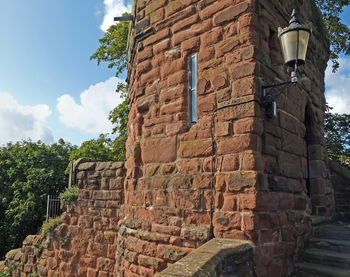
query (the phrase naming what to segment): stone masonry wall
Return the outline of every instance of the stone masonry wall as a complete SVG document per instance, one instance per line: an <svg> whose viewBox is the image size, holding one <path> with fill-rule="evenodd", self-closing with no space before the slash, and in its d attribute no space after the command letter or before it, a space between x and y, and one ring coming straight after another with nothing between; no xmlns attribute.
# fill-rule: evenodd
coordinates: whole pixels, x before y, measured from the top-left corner
<svg viewBox="0 0 350 277"><path fill-rule="evenodd" d="M297 86L292 86L282 93L277 99L277 117L272 119L263 118L263 129L261 154L263 162L261 169L263 173L263 181L256 194L250 195L250 202L247 194L247 209L252 210L252 214L246 216L251 219L251 223L246 225L257 236L254 240L257 244L255 263L258 276L287 276L293 273L293 262L302 248L311 230L310 215L324 216L331 218L334 214L334 203L327 158L323 136L323 125L325 105L324 90L324 73L328 59L328 46L323 29L319 12L312 1L261 1L258 14L252 21L252 28L256 31L258 43L255 54L257 64L256 87L288 80L289 76L283 61L277 35L277 26L287 27L291 9L298 8L301 22L310 24L312 31L305 65L299 68L300 81ZM260 94L259 90L255 93Z"/></svg>
<svg viewBox="0 0 350 277"><path fill-rule="evenodd" d="M51 239L43 243L41 236L29 236L25 239L22 249L13 250L8 253L6 263L21 262L16 276L28 276L32 273L36 273L40 276L52 277L57 276L75 276L104 277L113 276L118 229L118 222L122 215L122 209L124 197L123 188L125 171L123 162L94 162L88 159L82 159L77 162L75 167L76 179L79 190L77 202L69 205L66 211L62 216L62 224L56 228Z"/></svg>
<svg viewBox="0 0 350 277"><path fill-rule="evenodd" d="M257 274L263 276L288 276L293 270L293 261L302 247L309 234L311 227L310 214L332 217L334 210L333 195L324 147L323 135L324 87L323 77L328 57L327 47L317 10L310 1L291 1L260 1L259 17L257 18L259 43L256 55L259 71L257 81L260 85L283 81L289 78L282 59L276 32L278 26L287 26L290 12L296 4L301 14L302 22L311 23L313 32L309 47L306 65L299 69L300 81L296 87L291 87L277 99L277 119L264 119L264 132L262 136L262 154L264 162L263 170L264 182L257 194L256 201L250 207L253 211L250 228L257 236L258 245L255 260Z"/></svg>
<svg viewBox="0 0 350 277"><path fill-rule="evenodd" d="M211 135L211 117L216 108L236 101L253 100L255 87L253 76L256 68L254 57L254 45L256 38L251 32L250 23L255 11L255 1L161 0L147 1L135 1L136 24L132 34L135 39L129 66L130 107L126 165L127 171L125 197L125 220L121 222L118 249L121 257L118 270L120 276L152 276L178 260L213 237L251 239L251 232L246 229L244 219L248 202L243 199L247 193L254 191L258 185L259 174L256 167L261 160L263 121L256 116L259 104L253 101L218 113L214 120L215 152ZM198 124L191 126L188 122L188 57L198 52Z"/></svg>
<svg viewBox="0 0 350 277"><path fill-rule="evenodd" d="M338 219L345 220L348 222L350 221L350 170L342 166L334 161L329 161L330 166L332 183L334 191L336 215Z"/></svg>
<svg viewBox="0 0 350 277"><path fill-rule="evenodd" d="M125 193L125 219L120 222L116 272L122 276L152 276L213 237L252 240L256 244L255 263L258 276L285 276L292 273L294 259L311 229L310 213L331 217L334 212L334 203L324 146L322 124L325 105L324 94L324 72L328 59L328 49L319 12L311 1L271 0L146 0L134 2L135 21L131 33L128 81L129 85L130 109L128 130ZM300 84L290 88L277 99L278 118L267 119L260 102L262 85L287 80L289 76L284 65L277 36L277 27L287 27L293 4L301 11L301 21L311 23L313 30L306 65L300 69ZM194 125L189 125L188 92L189 56L198 53L197 107L199 121Z"/></svg>

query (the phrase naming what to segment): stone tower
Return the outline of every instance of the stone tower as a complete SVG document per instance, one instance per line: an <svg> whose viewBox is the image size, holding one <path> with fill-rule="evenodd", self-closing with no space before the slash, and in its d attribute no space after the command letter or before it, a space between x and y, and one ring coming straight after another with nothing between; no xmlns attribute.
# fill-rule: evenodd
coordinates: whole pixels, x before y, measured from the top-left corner
<svg viewBox="0 0 350 277"><path fill-rule="evenodd" d="M324 90L324 72L328 59L328 49L319 12L311 0L136 0L134 4L134 19L130 35L128 72L130 107L127 147L124 218L119 224L116 273L120 276L152 276L178 260L213 237L252 240L256 246L254 262L258 276L285 276L293 270L293 260L311 228L311 215L331 217L333 213L333 197L324 147L322 126L325 107ZM312 24L313 32L309 46L306 65L299 70L301 80L297 86L291 87L277 99L277 118L268 119L261 104L261 86L288 79L277 36L277 28L287 26L293 7L298 9L303 22Z"/></svg>

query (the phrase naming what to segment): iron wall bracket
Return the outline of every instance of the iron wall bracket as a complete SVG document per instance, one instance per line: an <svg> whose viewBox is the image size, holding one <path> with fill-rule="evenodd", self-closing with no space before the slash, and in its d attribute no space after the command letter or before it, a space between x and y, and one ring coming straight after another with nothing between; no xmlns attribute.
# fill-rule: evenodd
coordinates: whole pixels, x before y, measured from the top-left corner
<svg viewBox="0 0 350 277"><path fill-rule="evenodd" d="M282 93L289 87L292 85L296 85L298 83L298 79L297 74L294 70L291 75L291 79L287 81L279 83L276 83L268 85L262 86L262 104L265 110L266 115L270 118L273 118L277 116L277 110L276 101L275 101L279 96Z"/></svg>

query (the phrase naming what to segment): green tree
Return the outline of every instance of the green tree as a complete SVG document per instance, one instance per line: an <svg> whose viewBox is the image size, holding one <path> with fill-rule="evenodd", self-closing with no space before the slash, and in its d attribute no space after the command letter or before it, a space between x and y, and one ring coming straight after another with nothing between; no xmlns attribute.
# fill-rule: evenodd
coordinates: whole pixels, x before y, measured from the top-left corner
<svg viewBox="0 0 350 277"><path fill-rule="evenodd" d="M333 114L328 111L326 113L324 129L325 129L325 137L327 150L329 158L338 162L345 166L350 167L350 115L346 114Z"/></svg>
<svg viewBox="0 0 350 277"><path fill-rule="evenodd" d="M338 60L340 54L350 55L350 31L349 27L342 23L340 16L345 8L343 7L349 6L350 0L315 0L316 5L319 7L322 13L323 20L326 31L327 31L331 49L330 56L333 63L333 72L340 66Z"/></svg>
<svg viewBox="0 0 350 277"><path fill-rule="evenodd" d="M85 157L91 158L97 161L109 161L118 160L118 153L113 151L114 147L114 141L106 134L102 134L96 139L92 139L88 141L83 142L80 147L73 150L70 154L69 160L72 162L80 158Z"/></svg>
<svg viewBox="0 0 350 277"><path fill-rule="evenodd" d="M108 67L116 70L116 76L122 73L125 68L126 70L127 62L127 50L129 27L129 22L119 22L119 23L110 27L104 35L104 37L99 40L100 45L96 52L90 57L91 60L96 59L98 66L102 61L108 63ZM128 13L124 13L123 16L132 15Z"/></svg>
<svg viewBox="0 0 350 277"><path fill-rule="evenodd" d="M69 154L73 148L69 143L65 143L61 138L57 144L47 145L41 142L24 141L15 143L10 143L0 148L0 243L1 247L0 252L1 259L7 251L13 248L20 247L23 240L27 235L36 233L42 224L45 217L47 195L57 195L64 190L67 185L68 180L68 176L64 174L65 169L69 161Z"/></svg>
<svg viewBox="0 0 350 277"><path fill-rule="evenodd" d="M99 140L92 140L81 146L80 149L72 153L72 158L82 157L83 154L98 160L103 160L108 157L111 160L116 160L120 161L125 160L125 145L127 137L127 127L129 110L128 99L128 86L124 83L118 83L116 91L124 101L112 110L109 115L109 119L114 125L112 132L118 136L112 141L107 139L106 135L100 135ZM100 46L94 54L89 59L96 59L98 66L102 62L107 62L109 68L112 68L116 70L116 78L127 68L127 48L129 28L129 22L119 22L119 23L110 27L105 34L104 37L99 40ZM108 149L113 152L109 155L95 155L98 147L102 147L101 140L105 140L106 149L100 148L100 151L104 152ZM87 150L91 146L94 150L95 154L94 154ZM128 13L123 13L124 16L131 15Z"/></svg>

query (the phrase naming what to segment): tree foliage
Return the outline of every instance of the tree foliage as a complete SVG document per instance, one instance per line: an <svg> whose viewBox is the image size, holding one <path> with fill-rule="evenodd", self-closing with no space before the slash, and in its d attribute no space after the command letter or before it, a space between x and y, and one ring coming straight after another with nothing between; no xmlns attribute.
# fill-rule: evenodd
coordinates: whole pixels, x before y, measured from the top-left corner
<svg viewBox="0 0 350 277"><path fill-rule="evenodd" d="M91 158L97 161L111 161L118 160L118 153L113 152L114 146L114 141L106 134L100 134L98 138L83 142L80 147L73 150L70 154L69 160L72 162L80 158L85 157Z"/></svg>
<svg viewBox="0 0 350 277"><path fill-rule="evenodd" d="M127 129L129 109L127 93L127 85L123 84L119 84L117 91L121 92L121 96L124 101L111 111L109 115L109 119L114 125L112 132L113 134L117 134L117 138L114 141L113 148L113 152L115 150L116 160L121 161L125 160L126 151L125 146L126 141L127 137Z"/></svg>
<svg viewBox="0 0 350 277"><path fill-rule="evenodd" d="M116 160L120 161L125 160L125 145L127 137L127 127L129 110L127 93L128 89L127 84L118 82L116 91L124 101L112 110L109 115L109 119L114 125L112 133L118 135L114 140L108 139L106 135L100 135L99 139L90 141L81 146L79 150L73 152L71 159L74 158L80 157L84 154L91 158L98 160ZM105 34L104 37L99 40L100 46L94 54L89 58L97 60L98 66L102 62L107 62L109 68L114 68L116 71L116 78L127 68L127 47L129 28L129 22L119 22L119 23L110 27ZM93 154L88 148L95 149ZM124 13L123 16L132 15L128 13ZM106 154L106 150L108 150L110 154ZM96 151L99 147L100 151ZM103 151L105 154L101 155Z"/></svg>
<svg viewBox="0 0 350 277"><path fill-rule="evenodd" d="M69 160L69 154L73 147L61 139L58 143L47 145L41 142L24 141L15 143L9 143L5 146L0 148L0 243L1 247L0 252L2 258L7 251L13 248L20 247L22 242L26 235L36 233L42 224L45 217L47 195L58 195L67 185L68 177L64 172Z"/></svg>
<svg viewBox="0 0 350 277"><path fill-rule="evenodd" d="M127 48L129 28L129 22L119 22L119 23L110 27L104 35L104 37L99 40L100 45L96 52L90 57L91 60L96 59L99 66L102 61L108 63L108 67L116 69L116 77L126 68L127 62ZM124 13L123 16L130 15L132 14Z"/></svg>
<svg viewBox="0 0 350 277"><path fill-rule="evenodd" d="M350 167L350 114L333 114L328 111L326 114L324 129L325 127L325 133L326 145L329 158L338 162L345 166Z"/></svg>
<svg viewBox="0 0 350 277"><path fill-rule="evenodd" d="M342 13L344 8L350 4L350 0L315 0L315 2L320 9L322 13L324 25L328 34L331 46L331 50L330 57L333 62L333 72L339 67L338 59L340 54L345 53L343 54L350 55L350 30L348 26L341 22L340 16Z"/></svg>

